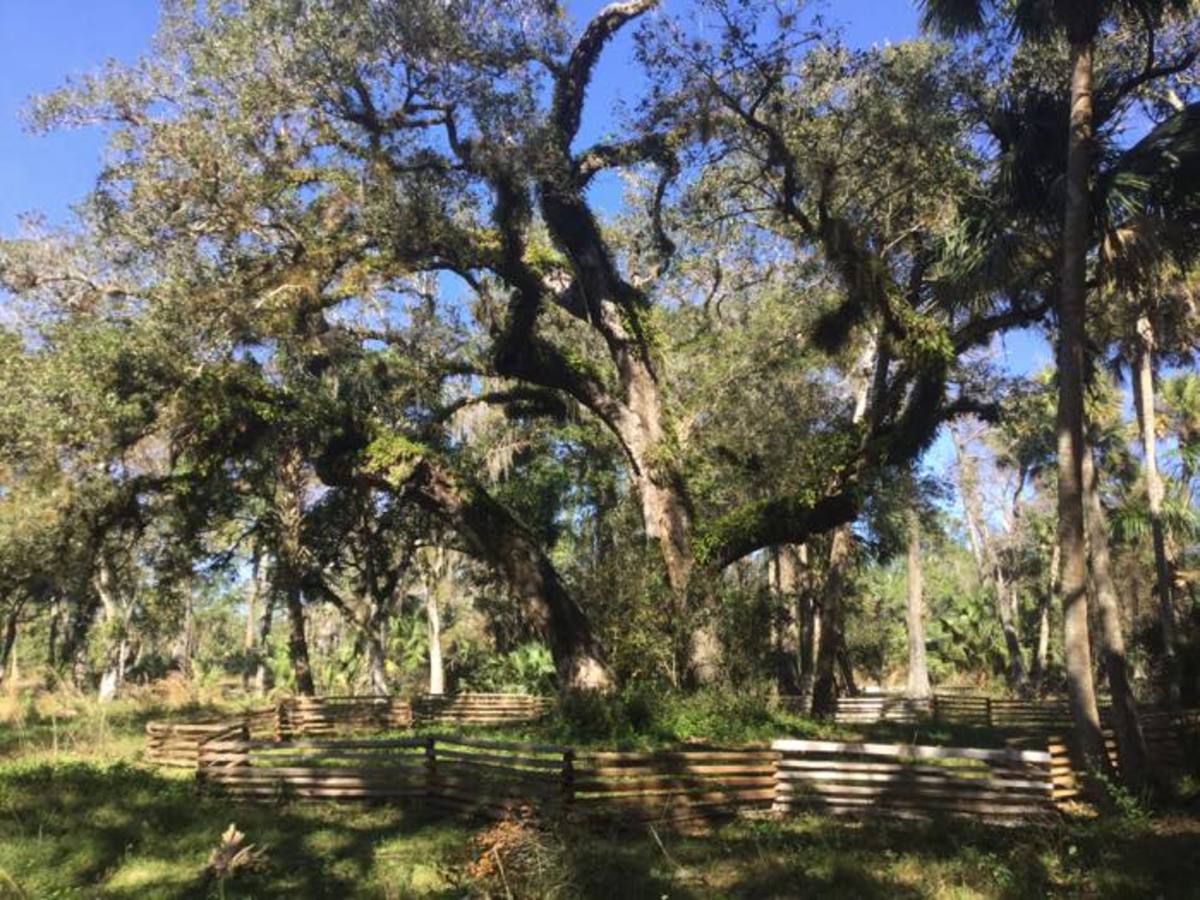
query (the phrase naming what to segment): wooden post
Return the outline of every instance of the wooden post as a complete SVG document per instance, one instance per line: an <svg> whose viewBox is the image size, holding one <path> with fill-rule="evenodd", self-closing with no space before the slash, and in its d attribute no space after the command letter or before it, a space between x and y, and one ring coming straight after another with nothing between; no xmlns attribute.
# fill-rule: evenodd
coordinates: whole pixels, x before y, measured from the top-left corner
<svg viewBox="0 0 1200 900"><path fill-rule="evenodd" d="M430 736L425 739L425 766L426 788L426 798L433 796L436 790L436 738Z"/></svg>
<svg viewBox="0 0 1200 900"><path fill-rule="evenodd" d="M935 692L932 696L931 705L932 717L934 724L939 724L939 717L938 696Z"/></svg>
<svg viewBox="0 0 1200 900"><path fill-rule="evenodd" d="M992 700L989 696L985 698L986 708L986 723L988 727L993 727Z"/></svg>
<svg viewBox="0 0 1200 900"><path fill-rule="evenodd" d="M569 813L573 807L574 797L574 783L575 779L574 766L574 749L568 748L563 751L562 778L562 805L564 814Z"/></svg>

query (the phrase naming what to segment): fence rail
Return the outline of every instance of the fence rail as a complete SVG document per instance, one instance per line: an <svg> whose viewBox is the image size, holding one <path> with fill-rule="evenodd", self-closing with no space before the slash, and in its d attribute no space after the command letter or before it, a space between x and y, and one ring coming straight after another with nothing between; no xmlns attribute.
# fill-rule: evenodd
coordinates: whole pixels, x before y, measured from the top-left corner
<svg viewBox="0 0 1200 900"><path fill-rule="evenodd" d="M1011 821L1044 818L1054 813L1050 752L794 740L777 740L770 746L781 755L776 767L775 810L782 812L817 809L824 812L885 814L906 817L932 815L968 815L991 820Z"/></svg>
<svg viewBox="0 0 1200 900"><path fill-rule="evenodd" d="M299 697L280 705L280 733L311 736L332 735L345 730L399 730L411 727L413 723L412 706L408 701L386 696L348 696L344 697Z"/></svg>
<svg viewBox="0 0 1200 900"><path fill-rule="evenodd" d="M300 697L284 700L274 707L252 710L219 719L185 723L155 721L147 724L147 760L161 765L196 768L200 744L212 738L283 739L291 737L327 737L363 731L401 731L419 724L492 725L529 721L545 715L551 706L549 698L514 694L463 693L452 695L423 695L411 701L385 696Z"/></svg>
<svg viewBox="0 0 1200 900"><path fill-rule="evenodd" d="M227 721L196 723L177 723L151 722L146 724L147 757L150 761L162 766L197 769L200 747L209 740L218 739L224 740L250 737L244 722L236 720Z"/></svg>
<svg viewBox="0 0 1200 900"><path fill-rule="evenodd" d="M937 692L928 699L911 699L899 694L877 693L838 697L834 720L840 724L874 724L884 722L914 724L922 721L1026 730L1054 730L1069 727L1071 720L1067 700L1059 698L1030 700L1022 699L1003 699L971 694ZM792 698L781 698L785 706L790 705Z"/></svg>
<svg viewBox="0 0 1200 900"><path fill-rule="evenodd" d="M585 814L605 815L631 821L676 821L723 818L750 809L769 809L774 799L774 767L778 754L766 746L729 748L694 748L649 752L620 752L582 751L575 759L573 789L574 808Z"/></svg>
<svg viewBox="0 0 1200 900"><path fill-rule="evenodd" d="M421 695L413 700L413 715L418 722L424 723L481 725L528 721L545 715L551 707L551 698L532 695L475 693L459 693L442 695Z"/></svg>

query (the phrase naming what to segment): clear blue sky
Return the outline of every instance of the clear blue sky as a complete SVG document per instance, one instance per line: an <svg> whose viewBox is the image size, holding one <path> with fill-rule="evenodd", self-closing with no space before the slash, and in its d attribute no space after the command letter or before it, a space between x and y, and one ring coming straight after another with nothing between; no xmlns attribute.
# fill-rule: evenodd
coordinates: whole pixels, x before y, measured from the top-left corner
<svg viewBox="0 0 1200 900"><path fill-rule="evenodd" d="M94 72L110 57L131 62L146 50L158 19L154 0L0 0L0 235L14 234L21 213L42 212L53 222L64 220L72 203L85 194L100 168L104 136L92 128L33 136L23 129L19 114L31 95L52 90L71 76ZM916 12L911 0L842 0L825 5L826 18L843 26L849 43L862 46L908 38L917 33ZM583 137L594 139L604 135L611 120L607 114L617 100L636 101L640 80L631 63L631 35L625 32L604 55L591 88ZM1012 335L1006 343L1005 366L1025 373L1050 364L1050 353L1044 342L1035 335ZM571 0L568 4L577 22L582 22L603 6L605 0ZM927 461L937 469L948 459L949 443L940 440ZM664 0L663 14L682 13L688 9L687 0Z"/></svg>

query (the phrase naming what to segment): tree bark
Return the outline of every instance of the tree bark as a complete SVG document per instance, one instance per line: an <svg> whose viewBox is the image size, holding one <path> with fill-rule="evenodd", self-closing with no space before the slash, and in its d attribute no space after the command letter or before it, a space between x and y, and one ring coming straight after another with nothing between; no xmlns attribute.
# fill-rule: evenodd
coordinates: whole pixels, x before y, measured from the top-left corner
<svg viewBox="0 0 1200 900"><path fill-rule="evenodd" d="M591 624L562 581L559 574L532 534L482 488L461 482L426 459L418 463L408 483L420 503L456 530L479 557L501 572L523 610L525 621L548 641L562 690L609 691L615 686L599 642L591 628Z"/></svg>
<svg viewBox="0 0 1200 900"><path fill-rule="evenodd" d="M255 657L256 661L254 683L255 694L259 697L265 696L267 688L267 668L265 660L265 654L270 634L275 603L274 594L269 591L265 594L263 607L258 626L258 638Z"/></svg>
<svg viewBox="0 0 1200 900"><path fill-rule="evenodd" d="M315 689L306 634L302 590L304 548L303 543L303 520L304 482L303 461L297 447L288 447L281 453L276 491L277 544L273 587L285 604L289 622L289 654L297 691L303 696L315 696Z"/></svg>
<svg viewBox="0 0 1200 900"><path fill-rule="evenodd" d="M837 696L836 671L838 654L842 639L841 600L849 587L853 539L850 525L841 525L832 534L828 568L821 596L821 624L814 677L812 707L814 716L831 716L836 712Z"/></svg>
<svg viewBox="0 0 1200 900"><path fill-rule="evenodd" d="M243 653L244 661L242 677L243 690L249 690L254 674L254 670L258 664L256 646L257 613L259 601L264 593L264 569L261 556L255 552L252 564L250 581L246 604L246 616L243 637Z"/></svg>
<svg viewBox="0 0 1200 900"><path fill-rule="evenodd" d="M919 518L914 508L909 510L908 517L907 581L906 587L907 605L907 632L908 654L907 695L913 699L928 699L931 694L926 658L924 623L924 605L921 551L921 532Z"/></svg>
<svg viewBox="0 0 1200 900"><path fill-rule="evenodd" d="M123 684L129 650L127 633L132 610L129 604L123 603L118 595L120 589L108 561L101 559L95 577L95 589L101 603L101 612L105 625L105 662L98 689L98 699L102 702L109 702L115 698Z"/></svg>
<svg viewBox="0 0 1200 900"><path fill-rule="evenodd" d="M177 669L189 679L192 675L192 658L195 647L195 633L192 585L188 583L184 599L184 618L181 631L175 645L174 662Z"/></svg>
<svg viewBox="0 0 1200 900"><path fill-rule="evenodd" d="M807 544L795 545L800 574L796 609L799 619L799 694L801 698L801 713L811 715L816 663L821 632L821 622L820 605L817 600L813 575L809 560L809 548Z"/></svg>
<svg viewBox="0 0 1200 900"><path fill-rule="evenodd" d="M1113 724L1117 739L1121 778L1136 791L1146 786L1150 773L1149 757L1127 669L1125 644L1121 626L1119 602L1112 576L1107 521L1099 496L1098 473L1091 447L1086 447L1083 459L1083 475L1086 506L1087 538L1101 634L1101 652L1111 696Z"/></svg>
<svg viewBox="0 0 1200 900"><path fill-rule="evenodd" d="M845 521L832 530L828 565L825 582L822 588L819 614L820 622L812 697L813 714L831 717L836 712L837 690L835 671L842 650L843 630L842 599L850 587L853 561L853 540L852 521ZM873 421L882 414L879 403L886 382L889 356L881 333L874 333L865 343L848 380L853 391L854 403L851 419L855 425L862 425L870 411ZM852 694L857 693L850 666L843 666L847 691Z"/></svg>
<svg viewBox="0 0 1200 900"><path fill-rule="evenodd" d="M775 633L772 641L775 664L776 688L781 695L796 696L802 693L799 665L801 653L801 593L802 571L800 557L800 548L794 545L783 545L775 548L772 561L772 583L775 606L771 613Z"/></svg>
<svg viewBox="0 0 1200 900"><path fill-rule="evenodd" d="M445 678L441 640L441 624L439 604L439 592L435 590L428 590L426 600L426 612L428 635L429 675L428 693L441 696L445 691Z"/></svg>
<svg viewBox="0 0 1200 900"><path fill-rule="evenodd" d="M387 696L390 692L386 671L386 651L384 639L381 628L377 627L365 631L364 635L368 658L368 672L370 692L375 696Z"/></svg>
<svg viewBox="0 0 1200 900"><path fill-rule="evenodd" d="M15 650L18 632L19 618L24 605L24 601L17 601L5 618L3 633L0 643L0 683L7 681L15 687L16 683L16 661ZM10 664L13 671L10 676Z"/></svg>
<svg viewBox="0 0 1200 900"><path fill-rule="evenodd" d="M1090 231L1090 196L1091 148L1093 124L1093 42L1071 41L1071 100L1063 242L1063 274L1059 302L1059 391L1057 417L1058 519L1064 618L1064 650L1070 702L1079 748L1089 769L1107 772L1108 762L1104 749L1092 675L1087 606L1087 565L1084 528L1082 467L1083 449L1083 395L1085 356L1086 262Z"/></svg>
<svg viewBox="0 0 1200 900"><path fill-rule="evenodd" d="M1178 705L1180 697L1180 682L1176 643L1177 634L1171 561L1169 555L1163 518L1164 488L1157 461L1156 412L1153 365L1154 331L1149 315L1143 309L1137 321L1137 349L1134 367L1135 388L1134 398L1144 458L1144 468L1151 525L1162 649L1164 691L1172 705Z"/></svg>

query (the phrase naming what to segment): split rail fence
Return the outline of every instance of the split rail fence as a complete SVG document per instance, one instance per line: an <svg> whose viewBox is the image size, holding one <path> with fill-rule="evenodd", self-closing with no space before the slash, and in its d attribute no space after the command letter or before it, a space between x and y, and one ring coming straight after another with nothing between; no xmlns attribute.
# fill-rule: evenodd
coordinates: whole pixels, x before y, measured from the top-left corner
<svg viewBox="0 0 1200 900"><path fill-rule="evenodd" d="M273 707L259 709L214 720L188 723L150 722L146 727L148 760L161 765L195 768L200 743L216 736L282 740L291 737L324 738L357 731L402 731L413 727L443 724L466 725L495 725L529 721L543 716L550 708L549 698L513 694L461 693L452 695L422 695L410 701L384 696L300 697L288 699Z"/></svg>
<svg viewBox="0 0 1200 900"><path fill-rule="evenodd" d="M994 698L981 695L938 693L925 700L914 700L897 694L874 693L838 698L834 720L840 724L874 724L884 722L914 724L923 721L951 724L972 725L1019 730L1055 730L1070 725L1070 710L1066 700L1059 698L1032 700Z"/></svg>
<svg viewBox="0 0 1200 900"><path fill-rule="evenodd" d="M212 738L201 746L196 777L206 791L243 800L361 800L383 802L410 800L453 812L498 817L519 812L558 815L629 825L651 821L677 823L720 820L741 814L811 810L908 816L970 815L991 820L1024 821L1043 819L1054 813L1051 754L1039 751L991 750L780 740L768 746L684 748L651 752L583 751L561 746L438 736L374 740L301 740L281 742Z"/></svg>
<svg viewBox="0 0 1200 900"><path fill-rule="evenodd" d="M800 740L777 740L770 746L781 756L776 764L775 809L782 812L810 810L833 813L867 812L905 817L938 815L967 815L988 820L1027 821L1050 817L1055 811L1050 752L1041 751L853 743Z"/></svg>

